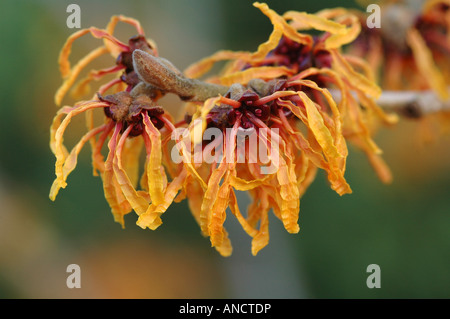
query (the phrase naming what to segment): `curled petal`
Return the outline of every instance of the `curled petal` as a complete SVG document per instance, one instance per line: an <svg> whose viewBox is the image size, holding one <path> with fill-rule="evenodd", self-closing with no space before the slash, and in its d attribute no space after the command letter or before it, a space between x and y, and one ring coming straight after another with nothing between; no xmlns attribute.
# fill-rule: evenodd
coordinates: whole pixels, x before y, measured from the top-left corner
<svg viewBox="0 0 450 319"><path fill-rule="evenodd" d="M144 229L147 228L154 230L162 224L162 221L160 217L168 208L174 200L177 194L184 184L187 176L187 170L183 169L178 176L173 179L168 186L164 195L164 199L163 203L157 205L153 203L148 207L147 211L139 216L137 223L137 225Z"/></svg>
<svg viewBox="0 0 450 319"><path fill-rule="evenodd" d="M123 194L114 173L114 169L113 164L116 157L117 156L116 151L118 140L119 133L123 124L119 123L115 126L114 132L108 144L109 153L105 163L105 168L102 176L103 182L103 186L105 197L111 209L115 221L119 223L124 227L124 216L131 211L131 206L130 208Z"/></svg>
<svg viewBox="0 0 450 319"><path fill-rule="evenodd" d="M50 141L51 148L55 155L56 158L55 169L57 187L55 183L54 189L65 188L67 184L64 178L63 168L64 162L67 156L67 150L63 144L63 135L73 116L75 116L90 109L108 106L104 103L101 103L97 101L91 101L79 105L78 107L69 109L64 107L59 114L57 114L52 124L51 133L51 143ZM61 114L67 113L67 115L55 131L55 127L58 123L60 119ZM53 199L56 194L54 191L51 195Z"/></svg>
<svg viewBox="0 0 450 319"><path fill-rule="evenodd" d="M282 66L277 67L269 66L263 66L261 67L253 67L246 70L223 76L220 79L221 84L226 85L231 85L235 83L247 84L252 79L258 78L266 80L273 79L285 76L293 76L293 71L289 68Z"/></svg>
<svg viewBox="0 0 450 319"><path fill-rule="evenodd" d="M269 241L269 222L268 213L270 208L268 200L266 196L261 197L261 204L259 208L260 212L260 224L258 233L253 237L251 250L253 255L256 256L259 251L263 248L268 245Z"/></svg>
<svg viewBox="0 0 450 319"><path fill-rule="evenodd" d="M231 255L232 253L232 248L228 233L224 228L223 233L224 233L223 236L222 242L221 244L214 247L223 257L227 257Z"/></svg>
<svg viewBox="0 0 450 319"><path fill-rule="evenodd" d="M192 177L193 176L188 175L183 186L185 192L188 199L188 203L190 210L196 221L199 226L201 222L201 207L203 200L204 195L204 191L197 179ZM208 235L205 233L201 233L205 236Z"/></svg>
<svg viewBox="0 0 450 319"><path fill-rule="evenodd" d="M105 165L104 158L101 152L102 149L107 138L113 129L115 125L115 122L111 121L110 121L108 126L105 130L99 137L97 141L93 144L92 149L93 149L92 154L93 175L98 177L98 173L99 171L102 175L105 169Z"/></svg>
<svg viewBox="0 0 450 319"><path fill-rule="evenodd" d="M121 65L112 67L100 70L91 70L88 75L78 82L73 88L71 92L72 97L78 98L90 92L90 84L92 81L101 79L104 75L116 73L119 75L125 67ZM120 77L119 79L115 79L109 82L107 86L100 89L99 90L98 94L103 95L105 91L114 85L119 83L119 80L121 83ZM79 74L71 74L71 78L76 78ZM69 84L72 86L73 82Z"/></svg>
<svg viewBox="0 0 450 319"><path fill-rule="evenodd" d="M222 185L219 187L213 206L208 208L212 211L209 213L208 233L213 247L217 246L221 246L225 237L225 234L223 225L225 221L226 215L226 210L229 205L229 200L231 188L229 181L229 172L227 172L224 177ZM203 204L201 208L204 208Z"/></svg>
<svg viewBox="0 0 450 319"><path fill-rule="evenodd" d="M258 230L245 219L241 213L238 204L235 192L232 190L230 194L230 200L229 198L230 204L230 209L233 214L241 225L246 233L253 238L254 237L258 234Z"/></svg>
<svg viewBox="0 0 450 319"><path fill-rule="evenodd" d="M345 159L347 155L344 139L340 137L341 133L337 133L337 138L333 138L332 134L325 124L321 114L314 102L310 100L308 96L303 92L299 92L299 96L302 100L305 106L307 116L307 120L306 124L313 134L314 138L322 150L330 165L329 178L333 189L341 195L352 192L349 186L346 182L343 175L345 168ZM341 145L338 149L337 145Z"/></svg>
<svg viewBox="0 0 450 319"><path fill-rule="evenodd" d="M220 182L227 170L227 164L224 158L218 168L212 172L207 185L203 200L201 207L200 218L200 228L203 233L208 234L208 227L211 218L212 212L211 210L218 196L219 191L220 187Z"/></svg>
<svg viewBox="0 0 450 319"><path fill-rule="evenodd" d="M417 67L424 78L428 79L430 87L438 93L442 100L447 100L450 96L448 92L446 83L443 76L435 64L432 55L425 42L417 30L411 30L408 32L407 39L408 43L411 48L414 55L415 60Z"/></svg>
<svg viewBox="0 0 450 319"><path fill-rule="evenodd" d="M345 33L346 29L345 25L338 23L316 15L310 14L304 12L292 11L288 11L282 16L287 20L292 20L290 24L292 27L298 30L305 29L314 29L324 31L333 34Z"/></svg>
<svg viewBox="0 0 450 319"><path fill-rule="evenodd" d="M151 121L147 113L143 115L144 120L145 132L146 136L150 138L151 144L151 149L148 155L147 167L146 168L148 177L148 190L153 204L156 205L162 204L164 201L164 180L161 172L162 164L161 134L155 127Z"/></svg>
<svg viewBox="0 0 450 319"><path fill-rule="evenodd" d="M325 40L325 45L326 49L334 49L339 48L346 44L353 42L357 38L361 31L361 26L358 17L351 15L347 15L349 22L350 20L350 25L345 32L333 34Z"/></svg>
<svg viewBox="0 0 450 319"><path fill-rule="evenodd" d="M137 187L138 182L139 178L139 168L141 152L143 148L143 139L139 138L127 138L124 145L122 163L125 171L127 176L128 176L133 187Z"/></svg>
<svg viewBox="0 0 450 319"><path fill-rule="evenodd" d="M278 182L280 186L280 194L282 199L281 206L281 219L286 229L290 233L298 233L299 231L298 221L299 213L299 195L294 168L292 165L287 165L286 161L282 158L280 158L280 166L277 172L277 176Z"/></svg>
<svg viewBox="0 0 450 319"><path fill-rule="evenodd" d="M94 129L85 134L72 150L65 160L63 165L62 172L62 179L56 179L53 184L50 193L50 197L53 201L55 199L61 186L62 185L66 185L66 181L68 176L75 168L77 164L77 159L78 155L85 144L88 140L99 133L103 131L107 128L107 124L102 126Z"/></svg>
<svg viewBox="0 0 450 319"><path fill-rule="evenodd" d="M142 27L138 21L132 18L127 17L122 15L117 15L119 16L112 16L106 28L107 32L112 35L116 26L119 21L129 24L135 27L139 35L145 35ZM104 40L104 44L105 46L114 58L116 58L121 52L121 51L120 47L114 45L112 42ZM153 42L151 47L155 48L157 47L153 45Z"/></svg>
<svg viewBox="0 0 450 319"><path fill-rule="evenodd" d="M64 81L62 85L58 89L55 95L55 103L60 106L62 100L69 90L72 87L80 73L88 64L98 57L103 55L109 51L104 47L99 47L89 53L78 62L73 68L68 71L66 70L68 67L68 60L66 64L65 61L66 58L63 54L63 57L60 57L61 72L63 75Z"/></svg>
<svg viewBox="0 0 450 319"><path fill-rule="evenodd" d="M240 212L237 201L234 191L232 191L230 198L230 209L248 235L252 237L252 246L251 250L253 255L257 255L258 252L267 245L269 241L268 218L269 204L265 196L260 199L262 204L254 207L257 207L260 218L260 229L258 230L248 223L248 221L244 218Z"/></svg>
<svg viewBox="0 0 450 319"><path fill-rule="evenodd" d="M327 158L337 158L342 157L335 145L333 138L329 130L324 123L323 118L313 101L311 101L307 95L303 92L299 92L299 95L305 105L307 116L308 121L308 125L318 142L321 146Z"/></svg>
<svg viewBox="0 0 450 319"><path fill-rule="evenodd" d="M238 177L234 175L230 175L230 185L235 189L241 191L245 191L259 187L262 185L266 184L272 177L273 179L273 175L266 175L265 177L248 181Z"/></svg>
<svg viewBox="0 0 450 319"><path fill-rule="evenodd" d="M311 36L298 33L293 27L286 22L284 18L280 16L274 11L270 9L265 3L261 3L255 2L253 5L259 9L264 14L270 19L274 27L274 31L267 42L260 45L257 52L253 54L253 59L257 61L264 58L267 54L277 46L282 34L295 42L303 44L310 47L312 44L313 40Z"/></svg>
<svg viewBox="0 0 450 319"><path fill-rule="evenodd" d="M122 51L127 51L129 50L128 46L124 44L112 36L107 31L103 30L93 27L89 28L80 30L69 36L69 37L64 44L59 56L59 61L60 71L63 78L66 78L72 72L68 58L71 52L73 42L77 39L90 32L94 37L99 38L103 38L107 39L121 48Z"/></svg>
<svg viewBox="0 0 450 319"><path fill-rule="evenodd" d="M372 97L377 98L381 95L381 90L375 83L371 81L366 77L359 73L355 71L347 61L340 55L336 49L331 49L333 50L329 50L333 58L333 67L337 72L341 74L355 87Z"/></svg>
<svg viewBox="0 0 450 319"><path fill-rule="evenodd" d="M138 194L129 178L122 165L122 154L124 145L127 137L129 133L133 126L129 126L122 135L118 143L117 148L116 155L113 159L113 170L118 183L123 194L128 202L135 212L139 215L145 212L148 208L149 204L146 199Z"/></svg>

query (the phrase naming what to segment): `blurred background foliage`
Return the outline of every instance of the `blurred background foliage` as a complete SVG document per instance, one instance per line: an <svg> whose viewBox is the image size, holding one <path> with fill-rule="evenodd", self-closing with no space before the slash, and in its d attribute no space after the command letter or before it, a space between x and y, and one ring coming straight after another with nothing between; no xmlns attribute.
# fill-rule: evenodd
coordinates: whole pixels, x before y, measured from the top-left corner
<svg viewBox="0 0 450 319"><path fill-rule="evenodd" d="M287 234L278 220L271 218L271 243L254 258L250 252L250 241L231 216L226 222L234 248L233 256L222 258L202 236L185 203L174 205L163 215L164 224L155 231L143 230L135 225L136 217L133 213L126 216L126 229L114 222L102 191L100 179L92 176L89 150L82 151L77 169L70 175L68 188L62 190L54 203L47 198L54 175L54 158L49 149L49 127L56 110L52 95L61 82L57 64L59 51L66 38L74 31L66 27L68 1L21 1L3 0L0 5L0 69L2 73L0 89L0 203L0 298L446 298L450 297L450 137L446 135L424 145L422 126L413 121L403 121L394 128L380 130L377 139L394 174L394 184L386 186L378 180L364 156L351 147L346 175L354 193L340 197L329 188L322 172L302 199L300 218L301 232L295 236ZM258 44L266 40L271 30L270 22L248 1L226 0L80 1L82 27L104 27L113 14L123 14L140 20L147 35L158 43L159 53L183 70L191 63L220 49L255 50ZM290 10L313 12L326 8L345 5L354 6L352 1L285 1L267 1L270 7L281 13ZM66 267L73 263L81 266L82 289L66 288ZM381 289L368 289L366 268L370 263L381 266ZM90 50L100 41L86 38L75 42L72 62ZM83 133L83 123L73 122L65 139L69 145ZM123 26L118 36L124 41L135 33L127 26ZM166 107L176 110L180 101L168 98Z"/></svg>

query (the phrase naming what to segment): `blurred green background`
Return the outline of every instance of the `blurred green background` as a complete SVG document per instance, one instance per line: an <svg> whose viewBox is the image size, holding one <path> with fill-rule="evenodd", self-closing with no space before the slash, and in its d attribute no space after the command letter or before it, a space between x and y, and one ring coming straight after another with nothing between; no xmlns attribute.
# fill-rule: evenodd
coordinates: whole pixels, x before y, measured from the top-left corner
<svg viewBox="0 0 450 319"><path fill-rule="evenodd" d="M424 131L419 123L404 121L394 128L380 130L376 140L385 152L384 157L394 173L394 183L387 186L380 183L360 151L350 148L347 177L354 193L340 197L329 188L322 172L302 199L300 218L301 232L296 235L287 234L278 220L271 218L271 243L255 257L251 256L249 238L231 217L225 221L234 247L233 256L224 259L210 246L209 239L203 238L185 203L174 205L163 215L163 225L155 231L143 230L135 225L137 215L127 214L125 230L113 221L98 177L93 177L88 147L81 153L77 169L70 175L67 188L61 191L54 203L47 198L54 175L54 158L49 149L49 126L57 108L53 101L54 92L61 83L57 62L59 51L66 38L75 31L66 27L66 8L73 1L21 1L3 0L0 4L0 69L2 73L0 89L0 203L0 298L450 298L450 137L443 136L424 146L421 142ZM80 1L82 27L104 27L113 14L122 14L139 19L149 37L157 42L160 54L182 69L191 63L220 49L255 50L258 44L265 41L271 30L270 21L247 1L228 0L162 1ZM290 10L313 12L329 7L353 5L353 1L268 1L269 6L280 13ZM66 267L73 262L81 267L81 289L68 289ZM366 267L377 263L381 268L381 289L368 289ZM91 50L99 41L86 38L75 43L72 61ZM82 135L83 124L74 122L65 138L69 145ZM118 34L123 41L135 34L126 26ZM169 107L176 108L179 102L168 99Z"/></svg>

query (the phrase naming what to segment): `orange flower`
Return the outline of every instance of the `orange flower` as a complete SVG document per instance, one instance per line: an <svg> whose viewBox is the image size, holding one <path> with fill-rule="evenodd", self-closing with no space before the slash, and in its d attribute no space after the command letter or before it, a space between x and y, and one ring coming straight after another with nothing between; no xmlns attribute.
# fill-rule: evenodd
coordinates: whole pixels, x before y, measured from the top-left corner
<svg viewBox="0 0 450 319"><path fill-rule="evenodd" d="M423 3L422 7L417 7L406 1L383 1L381 5L383 21L382 29L371 29L364 27L359 37L349 47L349 52L368 61L375 78L384 90L401 91L416 91L433 90L443 102L450 98L449 84L450 76L450 0L428 0ZM448 124L448 111L434 112L430 114L423 114L407 107L401 114L406 117L419 120L426 130L421 131L421 137L425 136L431 127L437 123ZM360 12L360 20L364 20L366 16ZM445 129L444 125L439 125L441 129Z"/></svg>
<svg viewBox="0 0 450 319"><path fill-rule="evenodd" d="M185 180L183 189L192 211L204 235L210 238L212 245L224 256L231 254L232 249L228 234L223 227L228 207L252 239L252 253L256 254L269 242L268 215L271 208L289 233L299 232L298 224L300 199L314 178L318 167L326 171L332 188L341 195L352 192L344 177L348 152L345 137L360 141L363 149L378 156L379 150L373 142L365 121L368 116L377 116L390 123L395 119L388 116L374 103L373 98L380 94L380 89L366 76L355 70L353 66L369 68L358 59L342 56L338 49L342 45L353 40L359 30L358 20L346 12L336 11L324 11L318 16L295 12L290 12L281 17L265 5L255 3L271 20L275 27L268 41L262 44L255 53L243 52L221 51L189 67L185 72L185 76L194 78L202 76L219 60L231 60L219 76L208 79L209 83L231 86L223 96L211 97L203 103L189 103L187 107L194 110L188 118L189 128L177 136L177 147L189 177ZM138 223L141 227L154 229L161 224L159 212L140 215ZM247 191L253 200L245 217L241 214L236 197L235 191ZM317 38L298 32L298 29L316 28L327 33ZM376 158L373 165L384 171L383 179L388 179L387 168ZM337 104L328 89L339 90L342 99ZM265 150L261 153L267 156L267 160L261 159L254 146ZM262 172L261 167L266 168L268 163L276 169ZM210 155L209 161L205 161L205 153ZM246 136L245 140L239 140L240 135ZM351 93L356 93L358 100Z"/></svg>
<svg viewBox="0 0 450 319"><path fill-rule="evenodd" d="M342 130L345 137L365 152L382 181L387 183L391 181L391 173L381 157L381 151L372 138L374 131L374 126L380 121L385 124L390 125L397 122L397 117L392 114L386 114L375 102L381 93L381 89L375 84L375 77L368 63L356 56L340 53L341 46L351 43L358 35L361 28L358 17L350 12L343 9L329 9L323 10L314 15L301 12L288 11L281 17L264 4L254 3L262 12L271 19L274 29L267 42L260 45L255 53L245 52L221 51L190 66L184 73L189 77L199 77L206 73L216 62L223 60L230 60L230 62L220 75L207 80L211 82L225 84L230 84L236 82L245 84L255 77L268 80L280 77L285 78L290 78L301 72L310 72L306 78L318 83L320 87L329 89L341 93L339 107L340 114L342 121ZM315 37L297 31L310 29L323 31L323 33Z"/></svg>
<svg viewBox="0 0 450 319"><path fill-rule="evenodd" d="M289 233L297 233L300 228L298 224L300 199L314 179L318 169L325 170L332 189L341 195L352 192L345 178L348 139L364 150L384 182L390 179L389 170L379 156L380 150L373 141L369 123L375 119L392 124L396 119L385 114L374 101L381 93L368 66L359 58L342 54L341 47L353 41L361 30L358 18L342 9L324 10L314 15L301 12L288 12L281 16L264 4L254 3L270 19L274 27L269 39L254 52L221 51L193 65L182 74L168 61L157 56L156 46L147 42L137 21L122 17L113 18L106 30L91 28L80 31L69 38L61 53L60 66L65 80L56 97L58 103L73 84L81 69L100 53L90 53L72 68L67 64L72 41L87 32L105 41L99 52L109 52L118 60L115 67L99 71L91 71L75 90L78 94L86 84L108 73L124 72L121 76L101 86L97 95L92 100L61 108L54 120L51 129L51 148L57 159L55 167L56 177L50 195L53 200L60 189L66 186L67 175L75 168L77 156L86 141L91 141L94 172L99 172L103 181L105 196L117 221L123 224L123 216L133 209L138 215L137 224L143 228L157 229L162 223L161 216L171 204L187 198L192 213L203 233L222 256L229 256L233 250L224 225L228 208L252 239L252 252L255 256L269 241L269 210L273 211ZM63 145L63 135L72 117L88 111L87 122L89 131L69 153ZM155 103L164 93L174 93L187 102L189 112L183 121L173 125L172 117ZM126 45L113 37L112 32L117 21L134 24L140 35ZM231 61L220 74L203 82L199 80L215 63L222 60ZM241 213L235 191L246 191L252 199L245 216ZM136 190L139 176L139 155L143 147L146 151L146 164L140 182L141 190ZM94 127L91 111L96 108L104 108L104 124ZM104 161L101 151L108 138L108 158ZM322 35L314 36L302 32L309 30L323 31ZM169 150L168 141L175 140L175 148ZM105 95L106 91L115 86L115 94ZM171 176L170 183L166 175L166 168Z"/></svg>
<svg viewBox="0 0 450 319"><path fill-rule="evenodd" d="M377 77L381 76L380 84L384 90L417 90L434 89L445 101L449 96L447 86L450 79L449 59L450 55L450 0L429 0L425 1L419 12L411 5L404 1L383 1L381 5L383 20L383 27L379 29L370 29L363 24L363 29L360 35L349 48L351 53L364 58L369 61L373 72ZM364 15L360 13L360 20L364 21Z"/></svg>
<svg viewBox="0 0 450 319"><path fill-rule="evenodd" d="M139 214L146 212L150 202L154 204L163 204L167 183L167 179L162 163L162 142L165 123L171 121L166 113L145 95L134 97L125 91L99 99L78 103L73 107L64 107L59 110L53 121L51 129L51 137L50 146L56 157L55 171L56 177L51 189L50 198L54 200L60 188L65 188L67 184L66 180L77 164L77 157L85 143L98 135L98 139L93 144L93 151L92 158L94 169L100 173L103 181L105 196L112 210L115 220L123 225L123 216L133 209ZM106 114L104 124L94 128L84 135L69 154L63 143L63 135L72 118L79 114L97 108L103 108ZM145 170L141 179L142 191L135 191L138 182L139 160L142 147L146 150L146 161ZM101 152L102 148L111 134L108 144L109 153L105 162Z"/></svg>
<svg viewBox="0 0 450 319"><path fill-rule="evenodd" d="M60 188L66 188L68 175L75 169L78 155L86 142L91 141L94 175L100 174L103 181L104 193L116 221L124 225L123 216L133 209L139 214L145 213L150 206L164 204L168 181L162 163L163 141L168 139L162 135L168 132L165 123L170 123L172 117L154 102L163 94L154 88L150 88L140 81L133 67L132 53L137 49L143 50L153 55L157 53L155 44L147 40L139 23L135 20L121 16L114 16L104 31L93 27L79 31L69 37L61 51L59 62L64 82L55 95L56 104L59 104L66 93L73 85L80 72L89 62L108 51L116 60L116 66L98 71L93 69L79 84L76 91L81 92L80 88L85 86L93 80L97 80L109 73L121 73L118 77L100 87L96 95L92 100L76 103L74 107L64 106L59 110L52 123L50 146L56 157L55 171L56 177L50 192L50 199L55 200ZM73 41L86 33L91 33L95 38L104 38L104 45L94 50L79 61L75 66L71 67L68 59ZM63 143L63 135L72 118L86 112L88 131L69 153ZM136 27L139 35L130 39L127 46L111 35L118 21L129 23ZM136 190L139 174L139 160L143 147L146 151L146 164L140 181L141 191ZM94 128L92 110L102 107L104 115L104 123ZM101 152L106 142L109 150L106 162ZM102 96L110 89L116 86L114 94Z"/></svg>
<svg viewBox="0 0 450 319"><path fill-rule="evenodd" d="M63 82L55 94L55 104L60 105L64 97L67 93L74 85L81 72L94 60L108 53L112 56L115 65L105 69L99 70L90 70L87 76L81 80L74 88L73 92L74 98L80 98L88 89L88 84L94 80L99 80L108 74L119 74L120 78L115 79L102 86L98 91L99 94L103 94L109 89L115 85L122 85L117 91L122 91L126 88L128 91L136 85L139 81L136 74L133 69L132 60L132 52L136 49L140 49L157 56L157 51L156 44L151 40L145 37L143 29L138 21L121 15L119 16L113 16L105 29L99 29L95 27L80 30L69 36L62 48L59 57L59 67ZM93 50L81 59L72 67L69 58L72 49L73 41L89 33L96 38L103 39L103 45ZM136 28L138 35L129 39L128 45L122 42L113 36L114 29L119 21L132 25Z"/></svg>

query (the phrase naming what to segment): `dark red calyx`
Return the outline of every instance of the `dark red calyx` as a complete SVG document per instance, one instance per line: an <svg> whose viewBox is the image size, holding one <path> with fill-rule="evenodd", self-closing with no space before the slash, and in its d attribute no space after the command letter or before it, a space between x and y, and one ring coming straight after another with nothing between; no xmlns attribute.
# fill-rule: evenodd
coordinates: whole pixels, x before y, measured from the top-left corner
<svg viewBox="0 0 450 319"><path fill-rule="evenodd" d="M208 126L211 127L216 127L223 130L224 129L231 126L230 117L233 112L233 107L229 105L225 104L220 104L220 105L213 107L209 113L208 116L209 121Z"/></svg>
<svg viewBox="0 0 450 319"><path fill-rule="evenodd" d="M139 49L147 52L153 55L154 53L153 49L147 41L144 36L140 35L135 36L129 39L129 45L130 51L120 53L116 60L116 65L120 65L125 67L125 70L121 78L122 81L132 87L136 86L140 81L134 69L132 55L134 50Z"/></svg>
<svg viewBox="0 0 450 319"><path fill-rule="evenodd" d="M137 97L133 97L127 92L120 92L115 94L103 97L99 95L99 99L110 104L109 107L104 108L105 115L109 118L116 122L122 122L123 126L122 132L131 125L133 126L129 134L130 137L141 135L145 127L144 127L142 114L148 114L154 126L158 129L164 128L164 123L160 117L164 114L164 110L160 106L156 106L152 100L147 95L141 95Z"/></svg>

